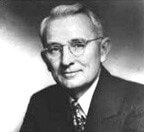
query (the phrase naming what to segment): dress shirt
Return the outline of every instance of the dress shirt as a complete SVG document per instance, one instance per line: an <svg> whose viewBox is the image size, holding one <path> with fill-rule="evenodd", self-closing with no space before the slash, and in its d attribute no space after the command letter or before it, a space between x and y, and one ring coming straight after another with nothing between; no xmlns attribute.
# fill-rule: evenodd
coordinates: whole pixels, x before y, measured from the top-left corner
<svg viewBox="0 0 144 132"><path fill-rule="evenodd" d="M90 106L91 100L97 85L99 79L99 75L91 86L78 100L78 102L86 115L88 114L88 111Z"/></svg>

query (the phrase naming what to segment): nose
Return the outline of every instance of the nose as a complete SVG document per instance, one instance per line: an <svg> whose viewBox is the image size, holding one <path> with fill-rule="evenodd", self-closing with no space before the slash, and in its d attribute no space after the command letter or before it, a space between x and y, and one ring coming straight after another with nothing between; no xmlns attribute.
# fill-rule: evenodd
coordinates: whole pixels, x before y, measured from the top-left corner
<svg viewBox="0 0 144 132"><path fill-rule="evenodd" d="M63 49L61 61L62 64L66 66L72 65L74 62L74 56L71 54L69 49L68 46L64 46Z"/></svg>

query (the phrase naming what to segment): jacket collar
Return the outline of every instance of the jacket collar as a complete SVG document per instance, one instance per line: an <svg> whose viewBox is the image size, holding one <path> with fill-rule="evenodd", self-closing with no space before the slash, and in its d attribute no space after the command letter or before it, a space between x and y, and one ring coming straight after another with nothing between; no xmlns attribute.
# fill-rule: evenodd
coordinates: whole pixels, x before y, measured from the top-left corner
<svg viewBox="0 0 144 132"><path fill-rule="evenodd" d="M117 95L112 93L116 93L115 92L114 88L115 90L116 85L117 84L113 83L113 78L107 70L103 67L102 67L98 84L95 91L93 96L92 99L88 114L87 119L86 127L85 128L85 132L93 132L98 131L99 128L101 123L102 122L106 119L112 117L117 114L118 107L119 105L119 100L116 105L115 98L114 96Z"/></svg>

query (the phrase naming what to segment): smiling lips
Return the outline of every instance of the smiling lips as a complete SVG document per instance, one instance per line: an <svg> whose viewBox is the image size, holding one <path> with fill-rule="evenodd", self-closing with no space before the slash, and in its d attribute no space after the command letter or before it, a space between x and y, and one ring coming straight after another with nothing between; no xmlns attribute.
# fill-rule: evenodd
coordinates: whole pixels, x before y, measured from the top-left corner
<svg viewBox="0 0 144 132"><path fill-rule="evenodd" d="M62 75L67 78L71 78L77 75L81 70L79 70L75 71L63 72Z"/></svg>

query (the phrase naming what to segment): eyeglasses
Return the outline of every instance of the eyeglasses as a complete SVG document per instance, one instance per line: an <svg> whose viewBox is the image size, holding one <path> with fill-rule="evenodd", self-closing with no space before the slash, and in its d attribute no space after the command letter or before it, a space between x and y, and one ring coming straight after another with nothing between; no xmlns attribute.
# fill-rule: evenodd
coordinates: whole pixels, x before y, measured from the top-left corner
<svg viewBox="0 0 144 132"><path fill-rule="evenodd" d="M64 46L68 46L69 51L75 56L78 57L82 55L83 55L84 52L86 47L90 42L95 41L99 39L103 39L103 37L97 37L99 38L89 39L91 40L79 39L72 39L72 40L68 42L68 45L64 45L57 43L53 43L47 44L46 48L41 52L42 54L43 55L47 57L52 59L56 59L60 57L62 55L63 49Z"/></svg>

